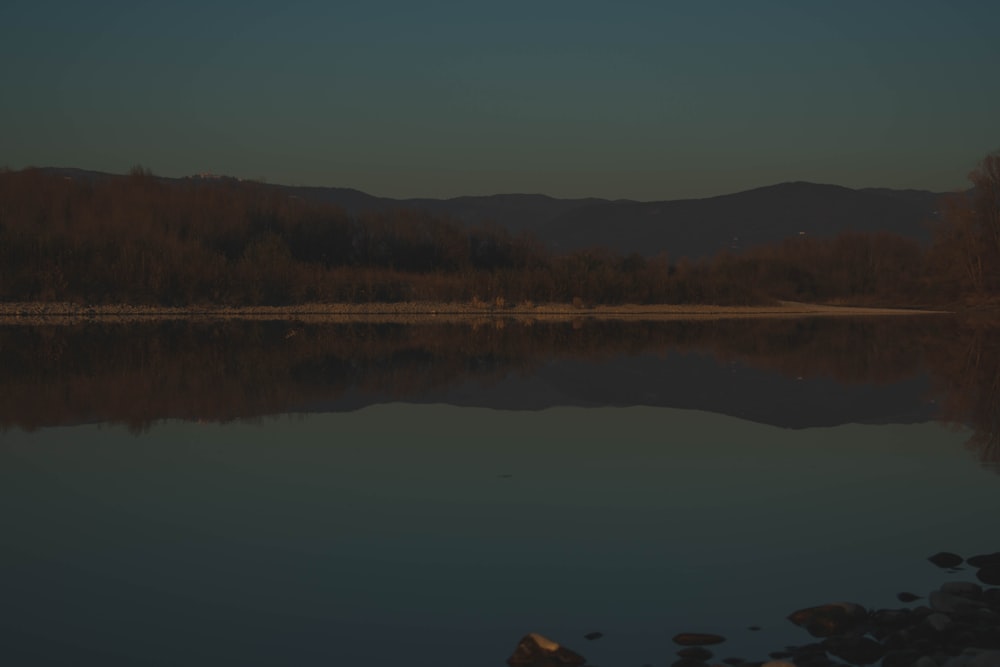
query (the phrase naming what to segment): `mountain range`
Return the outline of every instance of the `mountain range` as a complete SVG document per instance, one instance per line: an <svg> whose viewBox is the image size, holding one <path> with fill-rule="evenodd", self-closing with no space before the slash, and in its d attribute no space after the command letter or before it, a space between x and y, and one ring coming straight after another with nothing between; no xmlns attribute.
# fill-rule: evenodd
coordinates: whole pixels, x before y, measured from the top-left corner
<svg viewBox="0 0 1000 667"><path fill-rule="evenodd" d="M672 259L706 257L721 251L735 251L802 235L825 238L847 231L896 233L925 243L930 239L940 200L946 193L878 188L853 189L839 186L806 182L790 182L706 198L644 202L593 198L561 199L538 194L505 194L437 199L424 198L398 199L379 197L351 188L269 185L304 200L333 204L351 214L409 209L426 211L470 226L495 224L515 234L527 232L559 252L602 246L619 253L653 256L663 253ZM72 169L52 169L71 177L114 178L110 174ZM168 181L229 178L202 174Z"/></svg>

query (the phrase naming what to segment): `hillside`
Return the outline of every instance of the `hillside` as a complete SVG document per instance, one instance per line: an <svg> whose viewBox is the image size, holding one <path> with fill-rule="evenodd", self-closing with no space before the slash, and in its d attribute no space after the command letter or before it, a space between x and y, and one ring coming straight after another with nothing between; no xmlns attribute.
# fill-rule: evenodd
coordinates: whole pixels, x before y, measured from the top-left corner
<svg viewBox="0 0 1000 667"><path fill-rule="evenodd" d="M664 251L670 257L702 258L727 249L735 250L777 241L803 233L824 239L845 231L888 231L923 242L930 239L930 228L941 193L911 190L857 189L795 181L711 198L647 202L595 199L558 199L540 195L513 194L447 199L414 199L398 200L374 197L352 190L333 188L291 188L297 196L336 204L353 213L409 208L424 210L469 224L493 222L515 233L527 231L557 250L568 251L600 245L624 254L635 252L651 257Z"/></svg>
<svg viewBox="0 0 1000 667"><path fill-rule="evenodd" d="M537 194L505 194L437 199L396 199L379 197L349 188L270 185L304 200L336 205L352 215L408 209L421 210L472 226L495 224L514 233L529 232L559 252L603 245L622 254L635 252L649 257L664 253L671 258L703 258L724 250L737 250L800 235L828 238L844 231L889 231L924 243L930 239L930 228L942 193L874 188L856 190L844 187L794 181L710 198L645 202L598 199L560 199ZM111 178L108 174L71 169L53 169L76 178Z"/></svg>
<svg viewBox="0 0 1000 667"><path fill-rule="evenodd" d="M663 250L671 257L701 258L728 249L734 251L803 234L821 238L830 238L844 231L888 231L923 242L928 242L938 194L927 192L909 191L903 194L889 190L854 190L838 186L796 182L780 184L713 198L652 202L605 202L573 210L546 225L539 237L561 250L573 250L592 245L601 245L623 253L636 252L651 256Z"/></svg>

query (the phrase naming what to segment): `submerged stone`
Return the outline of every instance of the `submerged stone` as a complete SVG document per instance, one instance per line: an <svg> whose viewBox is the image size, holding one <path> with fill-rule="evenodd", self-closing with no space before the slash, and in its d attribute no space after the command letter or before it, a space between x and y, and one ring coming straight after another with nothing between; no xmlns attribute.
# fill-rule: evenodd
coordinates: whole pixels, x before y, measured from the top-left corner
<svg viewBox="0 0 1000 667"><path fill-rule="evenodd" d="M677 651L677 655L683 658L687 658L705 661L713 657L713 653L707 649L700 646L690 647L681 649Z"/></svg>
<svg viewBox="0 0 1000 667"><path fill-rule="evenodd" d="M973 556L965 561L970 565L979 568L989 565L1000 565L1000 552L996 552L989 554L984 554Z"/></svg>
<svg viewBox="0 0 1000 667"><path fill-rule="evenodd" d="M949 552L940 552L928 557L928 560L935 565L942 568L955 568L962 564L963 558L956 554Z"/></svg>
<svg viewBox="0 0 1000 667"><path fill-rule="evenodd" d="M1000 585L1000 564L990 564L979 569L977 573L977 577L980 581L989 585Z"/></svg>
<svg viewBox="0 0 1000 667"><path fill-rule="evenodd" d="M571 666L583 665L586 661L582 656L537 633L530 633L522 638L512 654L507 660L507 664L513 666L540 667Z"/></svg>
<svg viewBox="0 0 1000 667"><path fill-rule="evenodd" d="M684 646L695 646L712 645L724 642L725 638L720 635L709 633L679 633L673 637L674 643Z"/></svg>
<svg viewBox="0 0 1000 667"><path fill-rule="evenodd" d="M969 599L978 600L982 598L983 590L981 586L973 582L953 581L943 583L939 588L941 592Z"/></svg>
<svg viewBox="0 0 1000 667"><path fill-rule="evenodd" d="M909 592L903 592L897 593L897 599L902 602L906 603L915 601L921 599L921 597Z"/></svg>
<svg viewBox="0 0 1000 667"><path fill-rule="evenodd" d="M845 633L856 627L867 620L868 614L864 607L854 603L843 602L828 604L799 610L794 612L787 617L792 623L807 630L813 637L829 637Z"/></svg>
<svg viewBox="0 0 1000 667"><path fill-rule="evenodd" d="M952 620L946 613L936 612L926 617L922 622L937 632L943 632L952 626Z"/></svg>
<svg viewBox="0 0 1000 667"><path fill-rule="evenodd" d="M866 637L848 636L830 638L824 641L824 646L829 653L852 664L868 665L877 662L884 656L886 650L883 645Z"/></svg>
<svg viewBox="0 0 1000 667"><path fill-rule="evenodd" d="M692 658L682 658L672 663L671 662L671 667L708 667L708 663L698 659Z"/></svg>
<svg viewBox="0 0 1000 667"><path fill-rule="evenodd" d="M966 597L956 594L946 592L941 590L931 592L928 596L931 608L935 611L949 613L968 611L974 611L975 609L984 607L986 604L973 598Z"/></svg>
<svg viewBox="0 0 1000 667"><path fill-rule="evenodd" d="M881 665L884 667L908 667L922 656L919 652L913 649L900 649L887 652L884 656Z"/></svg>
<svg viewBox="0 0 1000 667"><path fill-rule="evenodd" d="M603 633L598 631L593 631L595 632L590 632L584 635L584 638L591 641L599 639L603 637Z"/></svg>

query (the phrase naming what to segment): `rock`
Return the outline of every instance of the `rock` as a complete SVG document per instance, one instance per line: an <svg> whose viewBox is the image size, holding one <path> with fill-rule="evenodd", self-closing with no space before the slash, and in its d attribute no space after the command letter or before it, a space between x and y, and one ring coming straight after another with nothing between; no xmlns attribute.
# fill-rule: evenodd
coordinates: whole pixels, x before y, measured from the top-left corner
<svg viewBox="0 0 1000 667"><path fill-rule="evenodd" d="M882 667L910 667L921 655L918 651L911 649L901 649L887 652L884 656L882 662Z"/></svg>
<svg viewBox="0 0 1000 667"><path fill-rule="evenodd" d="M882 609L870 613L868 631L877 639L881 641L896 631L909 625L913 622L913 613L907 609Z"/></svg>
<svg viewBox="0 0 1000 667"><path fill-rule="evenodd" d="M671 662L671 667L708 667L707 663L701 660L690 658L682 658L672 663Z"/></svg>
<svg viewBox="0 0 1000 667"><path fill-rule="evenodd" d="M991 650L981 652L968 663L967 667L997 667L1000 663L1000 650Z"/></svg>
<svg viewBox="0 0 1000 667"><path fill-rule="evenodd" d="M984 590L983 599L992 609L1000 611L1000 588L991 588Z"/></svg>
<svg viewBox="0 0 1000 667"><path fill-rule="evenodd" d="M989 585L1000 585L1000 564L988 564L977 571L977 577L980 581Z"/></svg>
<svg viewBox="0 0 1000 667"><path fill-rule="evenodd" d="M866 637L850 636L846 637L832 637L824 641L823 644L829 653L852 664L871 664L880 660L884 654L886 649L879 643Z"/></svg>
<svg viewBox="0 0 1000 667"><path fill-rule="evenodd" d="M909 592L899 592L896 597L900 601L906 603L921 599L921 597Z"/></svg>
<svg viewBox="0 0 1000 667"><path fill-rule="evenodd" d="M762 628L760 626L752 625L747 628L749 631L756 632L761 630Z"/></svg>
<svg viewBox="0 0 1000 667"><path fill-rule="evenodd" d="M796 667L794 664L783 660L772 660L762 664L761 667Z"/></svg>
<svg viewBox="0 0 1000 667"><path fill-rule="evenodd" d="M954 568L962 564L963 558L956 554L949 552L940 552L928 557L928 560L935 565L942 568Z"/></svg>
<svg viewBox="0 0 1000 667"><path fill-rule="evenodd" d="M946 614L938 612L926 617L922 622L937 632L942 632L952 626L952 619Z"/></svg>
<svg viewBox="0 0 1000 667"><path fill-rule="evenodd" d="M521 639L513 653L507 660L507 664L512 666L521 665L535 667L575 666L583 665L586 661L582 656L537 633L530 633Z"/></svg>
<svg viewBox="0 0 1000 667"><path fill-rule="evenodd" d="M706 661L713 656L712 652L700 646L690 647L678 650L676 654L680 657Z"/></svg>
<svg viewBox="0 0 1000 667"><path fill-rule="evenodd" d="M983 594L983 590L981 586L972 582L951 581L941 585L939 589L941 592L962 597L967 599L978 600L982 598Z"/></svg>
<svg viewBox="0 0 1000 667"><path fill-rule="evenodd" d="M1000 565L1000 552L994 552L996 553L977 555L969 558L965 561L973 567L980 568L989 565Z"/></svg>
<svg viewBox="0 0 1000 667"><path fill-rule="evenodd" d="M939 590L930 593L928 597L931 607L934 611L948 613L975 611L978 608L984 607L985 603L979 600L971 599Z"/></svg>
<svg viewBox="0 0 1000 667"><path fill-rule="evenodd" d="M860 605L848 602L828 604L799 610L786 617L794 624L804 628L814 637L829 637L845 633L865 622L868 616L867 611Z"/></svg>
<svg viewBox="0 0 1000 667"><path fill-rule="evenodd" d="M944 663L944 667L995 667L1000 664L1000 651L996 651L990 650L982 651L975 649L970 649L957 656L953 657Z"/></svg>
<svg viewBox="0 0 1000 667"><path fill-rule="evenodd" d="M591 641L599 639L603 637L603 633L597 631L593 631L595 632L590 632L584 635L584 639Z"/></svg>
<svg viewBox="0 0 1000 667"><path fill-rule="evenodd" d="M684 646L695 646L712 645L724 642L725 638L720 635L708 633L679 633L673 637L674 643Z"/></svg>
<svg viewBox="0 0 1000 667"><path fill-rule="evenodd" d="M796 658L794 664L798 667L844 667L844 664L840 662L836 662L824 653L823 654L804 658Z"/></svg>

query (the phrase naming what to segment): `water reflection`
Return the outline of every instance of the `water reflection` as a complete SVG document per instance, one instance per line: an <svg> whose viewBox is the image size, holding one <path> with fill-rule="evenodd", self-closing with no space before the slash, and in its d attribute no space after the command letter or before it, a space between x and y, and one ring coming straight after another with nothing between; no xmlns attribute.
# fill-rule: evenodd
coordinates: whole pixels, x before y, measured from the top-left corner
<svg viewBox="0 0 1000 667"><path fill-rule="evenodd" d="M988 322L971 321L955 329L951 338L946 341L936 341L928 345L928 364L932 370L937 395L941 397L940 419L958 425L972 426L973 432L967 443L968 448L975 453L983 465L1000 471L1000 334L999 328Z"/></svg>
<svg viewBox="0 0 1000 667"><path fill-rule="evenodd" d="M584 320L565 322L482 321L466 323L387 324L383 323L309 324L298 322L185 321L0 327L0 427L25 429L90 422L123 423L136 433L165 418L220 422L291 412L341 411L389 401L432 402L531 410L559 405L603 406L650 405L701 409L792 428L852 422L915 422L938 418L975 429L969 445L985 464L1000 461L1000 345L993 326L946 317L913 318L745 320L647 322Z"/></svg>
<svg viewBox="0 0 1000 667"><path fill-rule="evenodd" d="M926 594L945 577L970 579L971 571L944 574L923 558L942 549L967 554L995 551L996 476L978 467L960 445L966 441L982 461L996 463L1000 352L991 326L949 318L687 322L492 322L413 325L195 322L0 327L0 524L0 583L5 655L14 664L221 664L498 665L529 630L552 636L604 666L671 662L671 635L686 630L718 631L729 639L716 655L758 656L804 638L783 618L794 609L842 599L886 607L903 588ZM250 425L242 420L291 412L299 416ZM595 629L605 634L598 643L582 639Z"/></svg>

